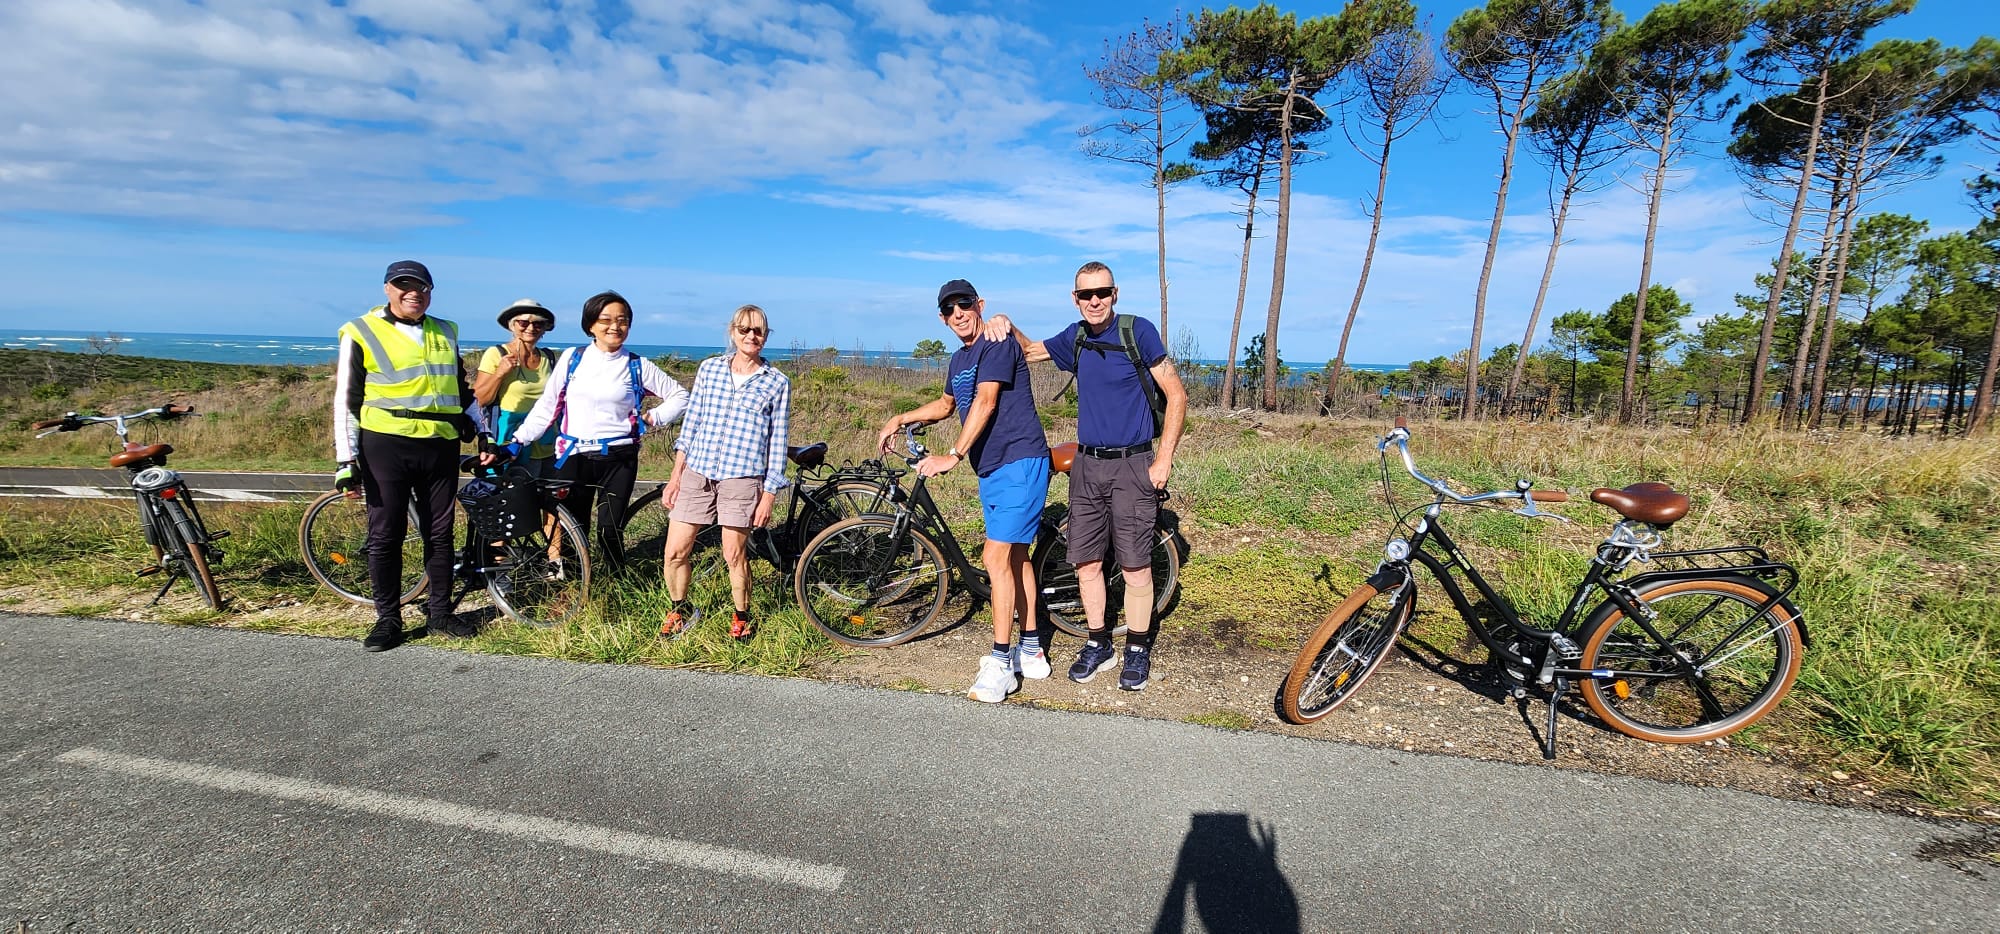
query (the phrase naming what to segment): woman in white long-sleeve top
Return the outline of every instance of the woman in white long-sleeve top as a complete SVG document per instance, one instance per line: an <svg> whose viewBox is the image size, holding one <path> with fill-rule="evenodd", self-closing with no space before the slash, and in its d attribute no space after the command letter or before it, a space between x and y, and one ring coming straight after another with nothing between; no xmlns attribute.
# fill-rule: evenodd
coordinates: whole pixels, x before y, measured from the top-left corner
<svg viewBox="0 0 2000 934"><path fill-rule="evenodd" d="M687 410L688 391L648 360L623 348L634 318L629 301L614 291L605 291L585 300L580 317L584 332L592 338L591 344L565 350L553 366L552 378L536 405L508 441L522 445L540 438L552 424L557 430L554 477L574 483L565 504L588 533L594 500L599 554L615 564L623 562L622 528L627 504L636 476L640 440L647 427L662 427L678 419ZM662 404L641 413L645 396L660 397Z"/></svg>

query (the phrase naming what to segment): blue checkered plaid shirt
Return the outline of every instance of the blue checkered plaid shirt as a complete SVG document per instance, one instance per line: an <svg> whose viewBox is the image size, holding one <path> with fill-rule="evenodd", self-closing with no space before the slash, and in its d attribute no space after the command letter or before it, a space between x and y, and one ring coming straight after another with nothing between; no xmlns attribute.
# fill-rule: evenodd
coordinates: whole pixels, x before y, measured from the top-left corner
<svg viewBox="0 0 2000 934"><path fill-rule="evenodd" d="M739 388L732 378L730 367L733 354L725 353L702 361L694 378L690 402L675 449L686 454L686 467L711 480L762 476L764 491L775 493L789 484L786 476L790 391L789 378L767 363Z"/></svg>

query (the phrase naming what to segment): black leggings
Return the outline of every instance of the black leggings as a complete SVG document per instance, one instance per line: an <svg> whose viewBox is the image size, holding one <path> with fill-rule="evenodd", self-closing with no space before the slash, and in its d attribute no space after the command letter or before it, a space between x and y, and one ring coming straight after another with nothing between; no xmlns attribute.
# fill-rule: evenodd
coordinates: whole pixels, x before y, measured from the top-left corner
<svg viewBox="0 0 2000 934"><path fill-rule="evenodd" d="M639 444L614 445L605 453L573 453L553 476L573 483L564 503L587 535L593 527L592 505L594 500L597 554L614 568L622 565L624 558L622 531L629 499L636 480Z"/></svg>
<svg viewBox="0 0 2000 934"><path fill-rule="evenodd" d="M360 431L358 458L367 507L369 533L368 568L378 621L400 619L401 580L410 507L414 502L428 583L427 620L450 616L454 558L453 521L459 442L453 439L405 437L365 430Z"/></svg>

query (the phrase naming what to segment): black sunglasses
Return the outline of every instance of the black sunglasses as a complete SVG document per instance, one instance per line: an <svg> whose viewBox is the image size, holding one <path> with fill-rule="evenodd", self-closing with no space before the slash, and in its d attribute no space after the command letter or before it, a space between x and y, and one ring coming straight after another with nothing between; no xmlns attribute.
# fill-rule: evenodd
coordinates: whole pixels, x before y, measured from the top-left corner
<svg viewBox="0 0 2000 934"><path fill-rule="evenodd" d="M944 316L949 316L956 310L969 310L977 306L977 298L955 298L942 303L939 308L939 315Z"/></svg>
<svg viewBox="0 0 2000 934"><path fill-rule="evenodd" d="M1074 298L1079 301L1094 299L1108 299L1116 293L1116 286L1108 286L1091 289L1078 289L1073 292Z"/></svg>

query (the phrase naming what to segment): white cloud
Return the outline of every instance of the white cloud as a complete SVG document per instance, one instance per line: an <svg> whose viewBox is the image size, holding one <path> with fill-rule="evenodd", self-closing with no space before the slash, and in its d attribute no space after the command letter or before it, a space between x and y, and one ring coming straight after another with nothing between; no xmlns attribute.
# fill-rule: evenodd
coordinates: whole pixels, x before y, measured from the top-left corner
<svg viewBox="0 0 2000 934"><path fill-rule="evenodd" d="M599 23L594 3L467 0L251 3L234 0L29 0L0 6L0 31L37 38L14 46L0 77L15 92L0 104L0 178L34 181L0 190L0 209L198 221L216 225L338 232L450 221L441 212L457 201L623 187L603 198L644 204L769 179L837 179L846 184L917 183L975 177L1029 129L1060 111L1036 92L1035 65L1015 49L1035 45L1031 31L988 16L937 13L920 3L866 3L851 11L766 0L727 4L636 1L621 20ZM966 158L935 158L915 153L972 153Z"/></svg>

